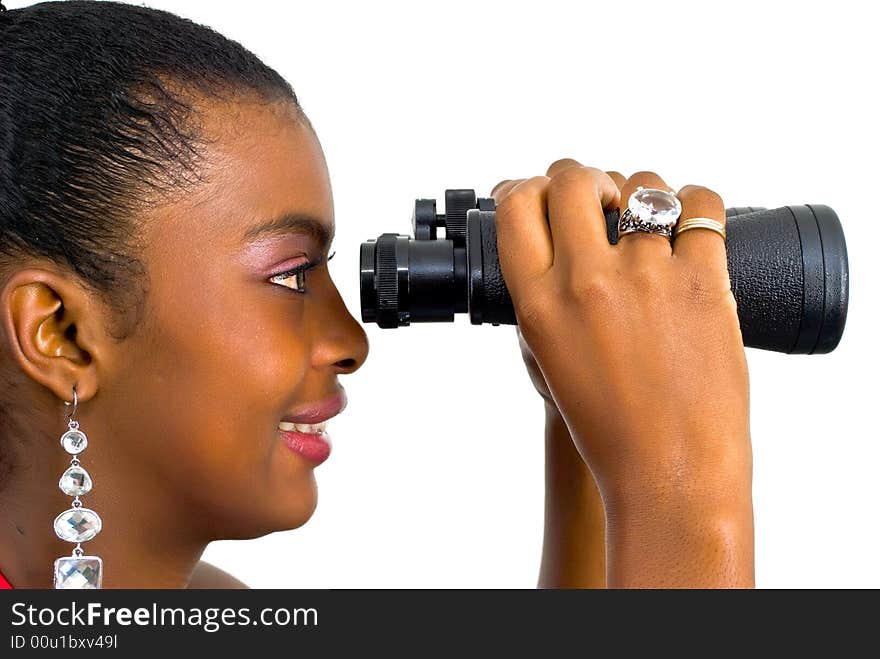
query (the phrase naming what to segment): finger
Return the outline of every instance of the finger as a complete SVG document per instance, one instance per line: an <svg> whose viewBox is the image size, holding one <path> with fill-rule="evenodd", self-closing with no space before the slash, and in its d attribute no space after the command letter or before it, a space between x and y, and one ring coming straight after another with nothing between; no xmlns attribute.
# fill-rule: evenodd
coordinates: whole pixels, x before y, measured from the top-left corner
<svg viewBox="0 0 880 659"><path fill-rule="evenodd" d="M626 257L634 259L655 258L659 256L671 257L672 251L670 238L661 235L639 231L619 236L617 246ZM627 209L630 196L640 187L660 189L675 194L674 190L669 187L658 174L650 171L639 171L632 175L626 182L621 190L620 205L619 210L621 214Z"/></svg>
<svg viewBox="0 0 880 659"><path fill-rule="evenodd" d="M720 234L710 229L702 228L694 228L675 235L673 242L673 254L676 259L681 259L720 275L729 276L727 265L727 254L725 240ZM726 226L726 214L723 200L717 193L705 187L696 185L685 185L677 194L682 206L682 213L676 225L679 225L689 218L704 217L718 221L722 226Z"/></svg>
<svg viewBox="0 0 880 659"><path fill-rule="evenodd" d="M547 271L553 265L554 253L550 230L547 220L547 200L546 189L550 179L543 175L515 182L496 203L495 215L498 256L503 278L513 299L518 300L525 289L526 283Z"/></svg>
<svg viewBox="0 0 880 659"><path fill-rule="evenodd" d="M614 170L610 170L606 172L612 179L620 190L622 191L623 187L626 183L627 177L618 172Z"/></svg>
<svg viewBox="0 0 880 659"><path fill-rule="evenodd" d="M551 178L565 169L572 167L583 167L584 165L576 160L571 158L563 158L553 162L548 168L546 175Z"/></svg>
<svg viewBox="0 0 880 659"><path fill-rule="evenodd" d="M498 188L511 181L510 179L506 179L501 181L493 187L492 192L491 190L490 196L494 195L495 192Z"/></svg>
<svg viewBox="0 0 880 659"><path fill-rule="evenodd" d="M492 196L495 202L496 207L511 189L526 179L519 178L521 179L505 180L498 183L492 190L490 196Z"/></svg>
<svg viewBox="0 0 880 659"><path fill-rule="evenodd" d="M603 170L581 165L569 159L554 162L547 171L553 174L547 187L547 207L554 252L554 262L574 263L583 259L597 260L612 256L612 247L608 239L608 233L604 210L615 208L619 202L620 191L612 179Z"/></svg>

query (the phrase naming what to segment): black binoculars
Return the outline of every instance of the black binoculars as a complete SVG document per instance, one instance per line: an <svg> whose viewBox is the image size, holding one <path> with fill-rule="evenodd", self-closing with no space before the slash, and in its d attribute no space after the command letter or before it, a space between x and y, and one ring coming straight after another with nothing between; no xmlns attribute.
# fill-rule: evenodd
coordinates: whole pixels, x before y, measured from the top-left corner
<svg viewBox="0 0 880 659"><path fill-rule="evenodd" d="M829 353L839 344L846 321L849 285L847 252L842 227L836 214L829 206L810 204L775 208L739 207L726 209L726 247L731 284L745 346L792 354ZM360 245L361 314L363 322L375 322L382 328L394 328L416 322L453 322L455 313L468 313L472 324L517 324L515 312L501 272L496 243L494 199L477 198L473 189L450 189L445 192L445 214L438 214L435 199L416 199L412 220L414 237L389 232ZM618 209L605 212L609 243L617 244Z"/></svg>

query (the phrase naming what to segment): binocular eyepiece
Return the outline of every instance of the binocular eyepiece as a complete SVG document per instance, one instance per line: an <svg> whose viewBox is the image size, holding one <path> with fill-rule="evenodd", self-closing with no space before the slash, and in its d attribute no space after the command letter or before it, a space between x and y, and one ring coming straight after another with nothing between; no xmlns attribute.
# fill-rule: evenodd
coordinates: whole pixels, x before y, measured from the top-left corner
<svg viewBox="0 0 880 659"><path fill-rule="evenodd" d="M726 209L726 245L729 274L745 346L793 354L829 353L839 344L845 325L848 301L848 259L843 231L838 217L830 207L822 205L798 205L773 209L742 207ZM495 207L493 198L477 198L473 189L448 189L445 194L445 214L438 214L435 199L417 199L412 218L414 237L389 232L360 244L361 317L364 322L374 322L383 328L395 328L415 322L453 322L455 313L468 313L472 324L516 324L515 312L499 265L495 228ZM609 243L617 244L618 210L605 212Z"/></svg>

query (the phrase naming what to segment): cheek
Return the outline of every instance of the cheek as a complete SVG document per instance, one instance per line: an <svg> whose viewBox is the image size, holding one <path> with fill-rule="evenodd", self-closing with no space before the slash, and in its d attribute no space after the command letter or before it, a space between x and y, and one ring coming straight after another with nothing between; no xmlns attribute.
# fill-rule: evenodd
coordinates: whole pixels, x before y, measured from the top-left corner
<svg viewBox="0 0 880 659"><path fill-rule="evenodd" d="M263 300L261 304L249 303L239 296L210 322L173 337L176 348L166 355L165 368L183 373L183 378L177 382L179 398L174 402L179 417L187 419L186 430L195 434L192 443L210 460L219 465L233 457L259 462L271 459L276 427L282 415L293 406L309 368L309 339L299 332L298 303L282 299Z"/></svg>
<svg viewBox="0 0 880 659"><path fill-rule="evenodd" d="M143 352L137 368L132 369L126 389L138 391L136 404L128 409L124 432L140 436L133 444L141 459L154 465L163 482L188 500L242 530L249 523L291 528L306 519L315 505L313 471L279 443L276 433L278 420L303 396L301 389L309 370L310 339L302 334L301 304L284 296L257 295L258 301L249 300L245 291L209 296L203 288L201 297L188 299L158 319L150 335L150 348Z"/></svg>

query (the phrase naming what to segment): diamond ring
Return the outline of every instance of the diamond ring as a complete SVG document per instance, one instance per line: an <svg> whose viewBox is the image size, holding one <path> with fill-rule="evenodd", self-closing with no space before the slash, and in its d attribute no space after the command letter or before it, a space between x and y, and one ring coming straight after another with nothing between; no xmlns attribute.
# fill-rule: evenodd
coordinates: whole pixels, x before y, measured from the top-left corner
<svg viewBox="0 0 880 659"><path fill-rule="evenodd" d="M618 227L618 238L626 234L638 232L655 233L671 238L673 229L682 211L682 207L679 200L674 194L661 189L645 188L640 186L629 198L628 207L619 218Z"/></svg>

